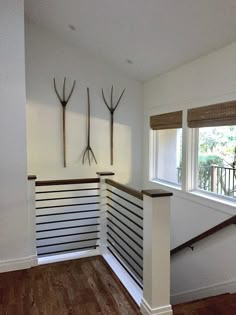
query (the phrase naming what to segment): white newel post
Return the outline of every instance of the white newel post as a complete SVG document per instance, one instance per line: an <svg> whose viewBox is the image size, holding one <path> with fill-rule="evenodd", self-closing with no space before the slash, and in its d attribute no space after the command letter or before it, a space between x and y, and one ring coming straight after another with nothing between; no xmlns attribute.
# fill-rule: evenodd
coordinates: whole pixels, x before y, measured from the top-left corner
<svg viewBox="0 0 236 315"><path fill-rule="evenodd" d="M36 246L36 215L35 194L35 186L36 176L28 176L28 218L29 234L28 232L29 238L29 255L31 258L31 265L34 266L38 264Z"/></svg>
<svg viewBox="0 0 236 315"><path fill-rule="evenodd" d="M100 180L99 184L100 198L100 237L99 244L100 254L103 255L106 253L107 247L107 203L106 196L107 198L107 193L106 188L107 190L106 179L107 179L114 175L116 175L112 172L97 172L97 174Z"/></svg>
<svg viewBox="0 0 236 315"><path fill-rule="evenodd" d="M171 305L170 304L170 201L171 193L161 190L146 190L142 192L144 196L143 205L143 266L143 298L141 304L141 311L143 315L169 315L173 314Z"/></svg>

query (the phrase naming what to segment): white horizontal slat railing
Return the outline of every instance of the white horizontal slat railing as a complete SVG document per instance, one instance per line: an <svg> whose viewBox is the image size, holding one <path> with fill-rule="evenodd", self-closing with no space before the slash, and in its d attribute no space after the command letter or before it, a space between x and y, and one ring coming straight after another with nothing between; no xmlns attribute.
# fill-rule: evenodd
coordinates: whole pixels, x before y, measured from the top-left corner
<svg viewBox="0 0 236 315"><path fill-rule="evenodd" d="M37 253L39 263L70 259L96 255L102 255L134 299L139 305L143 315L172 315L172 309L170 303L170 199L171 193L159 190L152 190L138 191L111 179L114 173L110 172L98 172L96 178L40 181L31 178L29 192L33 195L29 197L31 212L30 218L32 227L32 252ZM35 192L33 187L35 180Z"/></svg>
<svg viewBox="0 0 236 315"><path fill-rule="evenodd" d="M143 290L143 197L142 193L127 187L126 191L123 186L112 180L108 179L106 180L107 188L107 232L108 250L119 262L125 269L138 286Z"/></svg>
<svg viewBox="0 0 236 315"><path fill-rule="evenodd" d="M99 179L97 178L70 180L66 180L36 181L36 245L38 257L42 257L88 250L93 250L98 247L99 233L99 214L100 210Z"/></svg>
<svg viewBox="0 0 236 315"><path fill-rule="evenodd" d="M101 241L103 245L102 254L118 277L140 307L143 315L172 315L172 308L170 304L170 198L173 194L166 191L160 190L145 190L141 192L119 183L109 178L111 174L100 174L100 183L102 223L101 228Z"/></svg>

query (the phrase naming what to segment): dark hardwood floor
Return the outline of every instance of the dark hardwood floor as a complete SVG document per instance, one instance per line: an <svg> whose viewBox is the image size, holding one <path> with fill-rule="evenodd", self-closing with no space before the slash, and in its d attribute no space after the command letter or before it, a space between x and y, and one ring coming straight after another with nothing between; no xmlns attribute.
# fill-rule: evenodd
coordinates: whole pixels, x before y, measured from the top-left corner
<svg viewBox="0 0 236 315"><path fill-rule="evenodd" d="M138 307L101 256L82 259L40 266L25 270L0 274L0 315L141 315ZM173 315L236 315L236 294L225 294L218 296L173 306Z"/></svg>
<svg viewBox="0 0 236 315"><path fill-rule="evenodd" d="M101 256L39 266L26 270L12 272L0 274L0 315L93 315L97 314L118 315L135 315L140 314L139 309Z"/></svg>

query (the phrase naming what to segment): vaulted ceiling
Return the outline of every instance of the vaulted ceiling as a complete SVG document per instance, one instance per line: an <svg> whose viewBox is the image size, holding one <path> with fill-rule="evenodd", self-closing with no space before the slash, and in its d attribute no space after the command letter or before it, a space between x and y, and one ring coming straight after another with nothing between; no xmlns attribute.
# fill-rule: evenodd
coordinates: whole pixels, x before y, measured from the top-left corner
<svg viewBox="0 0 236 315"><path fill-rule="evenodd" d="M139 80L147 80L159 74L167 71L179 65L192 60L224 46L236 40L236 0L25 0L25 11L28 19L58 34L66 40L80 47L86 51L97 56L118 67L125 73Z"/></svg>

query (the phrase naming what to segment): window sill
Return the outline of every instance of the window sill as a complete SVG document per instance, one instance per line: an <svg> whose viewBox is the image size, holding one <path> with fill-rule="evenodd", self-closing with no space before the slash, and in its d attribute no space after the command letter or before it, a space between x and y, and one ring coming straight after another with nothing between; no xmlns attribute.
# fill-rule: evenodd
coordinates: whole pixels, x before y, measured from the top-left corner
<svg viewBox="0 0 236 315"><path fill-rule="evenodd" d="M232 207L234 207L236 210L236 199L235 201L223 196L222 197L220 196L218 197L206 192L207 193L197 190L192 190L194 191L190 191L190 193L196 196L198 196L204 199L205 199L222 204L222 205L226 205Z"/></svg>
<svg viewBox="0 0 236 315"><path fill-rule="evenodd" d="M168 182L163 180L155 179L154 179L149 180L153 183L157 183L156 184L164 186L169 188L172 189L179 191L183 191L182 190L181 186L173 183Z"/></svg>
<svg viewBox="0 0 236 315"><path fill-rule="evenodd" d="M179 186L164 182L153 179L148 181L150 182L149 183L160 186L160 188L165 189L169 189L175 196L188 200L206 207L211 208L217 211L230 215L236 215L236 202L226 199L209 195L209 194L201 192L202 191L183 191Z"/></svg>

